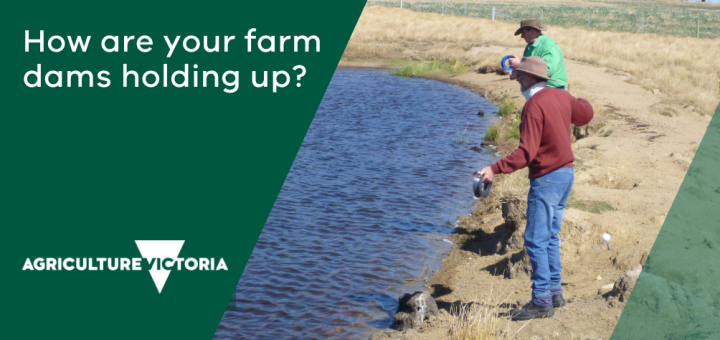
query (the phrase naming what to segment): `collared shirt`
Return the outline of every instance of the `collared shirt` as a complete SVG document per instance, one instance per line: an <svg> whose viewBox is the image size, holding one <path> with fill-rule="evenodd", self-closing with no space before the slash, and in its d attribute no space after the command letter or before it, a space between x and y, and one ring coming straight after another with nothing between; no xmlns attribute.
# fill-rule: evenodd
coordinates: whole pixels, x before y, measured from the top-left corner
<svg viewBox="0 0 720 340"><path fill-rule="evenodd" d="M539 82L534 85L528 89L522 92L522 93L526 100L529 100L534 94L547 87L547 83L543 81L544 82Z"/></svg>
<svg viewBox="0 0 720 340"><path fill-rule="evenodd" d="M557 88L559 87L566 86L568 82L568 78L562 53L558 44L546 35L540 35L535 43L527 45L523 54L524 57L535 56L541 57L548 64L548 77L556 80L554 81L548 81L547 83L549 87Z"/></svg>

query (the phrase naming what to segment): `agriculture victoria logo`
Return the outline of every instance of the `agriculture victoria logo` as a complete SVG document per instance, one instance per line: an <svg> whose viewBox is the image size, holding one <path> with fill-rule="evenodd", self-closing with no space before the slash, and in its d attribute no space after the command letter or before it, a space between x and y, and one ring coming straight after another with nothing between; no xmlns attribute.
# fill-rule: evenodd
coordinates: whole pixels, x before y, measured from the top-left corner
<svg viewBox="0 0 720 340"><path fill-rule="evenodd" d="M223 258L182 258L178 257L181 249L184 244L185 240L135 240L136 245L139 249L142 258L52 258L26 258L22 271L86 271L139 271L143 270L143 257L146 261L145 266L148 270L159 294L161 292L172 270L203 271L228 271L227 266Z"/></svg>

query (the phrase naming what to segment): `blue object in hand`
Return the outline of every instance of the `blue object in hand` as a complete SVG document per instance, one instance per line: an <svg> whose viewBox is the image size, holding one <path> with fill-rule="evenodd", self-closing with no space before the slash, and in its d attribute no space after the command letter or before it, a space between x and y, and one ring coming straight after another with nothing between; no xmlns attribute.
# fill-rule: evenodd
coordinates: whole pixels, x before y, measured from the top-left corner
<svg viewBox="0 0 720 340"><path fill-rule="evenodd" d="M511 55L506 55L508 56L503 57L501 61L501 65L504 70L508 72L512 72L512 69L506 66L506 62L509 58L513 58L515 56Z"/></svg>

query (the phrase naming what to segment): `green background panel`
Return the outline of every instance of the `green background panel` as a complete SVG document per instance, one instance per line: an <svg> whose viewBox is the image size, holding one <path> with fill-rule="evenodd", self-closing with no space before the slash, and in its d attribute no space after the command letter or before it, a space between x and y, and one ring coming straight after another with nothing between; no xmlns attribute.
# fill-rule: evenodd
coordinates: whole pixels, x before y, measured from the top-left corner
<svg viewBox="0 0 720 340"><path fill-rule="evenodd" d="M2 233L0 238L3 303L1 337L8 339L70 338L75 339L210 339L214 333L364 5L364 1L189 2L14 2L4 3L1 14L2 108L0 116ZM173 271L159 295L147 271L129 272L38 272L20 271L27 257L141 257L134 240L186 240L179 257L223 257L230 270L226 272ZM220 88L122 88L122 64L138 72L182 69L185 63L199 66L198 70L240 71L240 89L229 95ZM35 68L41 63L43 70L110 71L111 87L29 88L23 84L24 73ZM247 53L244 36L250 28L257 28L255 35L317 35L321 41L321 52ZM186 52L178 49L169 59L163 36L236 36L229 53ZM92 36L87 53L38 51L37 43L24 53L24 30L34 39L44 29L46 41L52 36ZM99 46L104 35L149 35L154 41L152 53L139 53L132 43L130 52L106 53ZM273 94L271 88L253 88L250 76L252 71L286 71L293 75L289 86ZM307 70L300 87L295 87L294 65L304 65Z"/></svg>
<svg viewBox="0 0 720 340"><path fill-rule="evenodd" d="M631 339L720 339L720 131L720 106L712 119L676 197L620 318L611 338L612 340Z"/></svg>

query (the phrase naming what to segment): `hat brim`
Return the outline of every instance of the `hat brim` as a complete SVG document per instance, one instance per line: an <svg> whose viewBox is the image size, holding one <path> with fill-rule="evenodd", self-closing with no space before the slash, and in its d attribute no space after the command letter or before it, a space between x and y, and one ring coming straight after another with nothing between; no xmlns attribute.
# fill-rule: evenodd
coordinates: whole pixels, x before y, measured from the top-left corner
<svg viewBox="0 0 720 340"><path fill-rule="evenodd" d="M542 31L548 30L547 29L546 25L540 24L539 27L529 26L523 26L518 29L514 34L515 36L520 35L522 30L526 28L531 28Z"/></svg>
<svg viewBox="0 0 720 340"><path fill-rule="evenodd" d="M557 80L544 76L534 73L523 70L518 70L516 69L511 72L510 77L513 80L517 78L517 74L514 72L523 72L534 76L538 78L543 79L547 81L557 81Z"/></svg>

